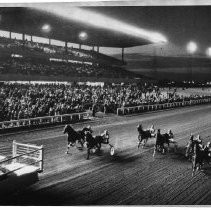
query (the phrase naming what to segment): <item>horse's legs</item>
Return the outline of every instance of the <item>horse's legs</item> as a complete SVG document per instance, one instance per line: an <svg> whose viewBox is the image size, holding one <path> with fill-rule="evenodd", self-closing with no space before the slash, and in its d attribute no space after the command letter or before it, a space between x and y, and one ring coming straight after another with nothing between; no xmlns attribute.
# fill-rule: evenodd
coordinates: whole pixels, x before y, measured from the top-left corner
<svg viewBox="0 0 211 210"><path fill-rule="evenodd" d="M70 143L68 143L67 148L66 154L70 153L69 152L70 147Z"/></svg>
<svg viewBox="0 0 211 210"><path fill-rule="evenodd" d="M140 146L142 141L141 135L139 133L138 138L138 150Z"/></svg>
<svg viewBox="0 0 211 210"><path fill-rule="evenodd" d="M195 171L197 167L196 166L196 157L194 155L192 158L192 178L195 174Z"/></svg>
<svg viewBox="0 0 211 210"><path fill-rule="evenodd" d="M163 146L162 149L162 154L165 154L165 150Z"/></svg>
<svg viewBox="0 0 211 210"><path fill-rule="evenodd" d="M146 144L148 139L147 138L145 139L144 140L143 148Z"/></svg>
<svg viewBox="0 0 211 210"><path fill-rule="evenodd" d="M87 151L87 161L89 159L90 153L90 148L88 148Z"/></svg>
<svg viewBox="0 0 211 210"><path fill-rule="evenodd" d="M153 160L154 159L157 148L157 146L154 146L153 156Z"/></svg>
<svg viewBox="0 0 211 210"><path fill-rule="evenodd" d="M164 145L161 145L161 153L164 154L165 152L165 150Z"/></svg>
<svg viewBox="0 0 211 210"><path fill-rule="evenodd" d="M186 149L185 156L186 157L188 158L189 156L190 150L189 145Z"/></svg>
<svg viewBox="0 0 211 210"><path fill-rule="evenodd" d="M202 170L203 162L204 162L202 157L199 162L199 170Z"/></svg>
<svg viewBox="0 0 211 210"><path fill-rule="evenodd" d="M174 144L174 151L176 154L178 147L178 146L176 142Z"/></svg>
<svg viewBox="0 0 211 210"><path fill-rule="evenodd" d="M141 139L140 145L141 143L142 145L142 147L143 149L146 143L146 139Z"/></svg>
<svg viewBox="0 0 211 210"><path fill-rule="evenodd" d="M196 169L192 168L192 178L195 174L195 170Z"/></svg>
<svg viewBox="0 0 211 210"><path fill-rule="evenodd" d="M138 148L139 148L142 143L143 140L141 136L139 134L138 141L139 139Z"/></svg>
<svg viewBox="0 0 211 210"><path fill-rule="evenodd" d="M97 145L98 151L100 151L101 147L101 143L98 143L98 147Z"/></svg>
<svg viewBox="0 0 211 210"><path fill-rule="evenodd" d="M170 151L170 144L168 142L168 147L167 150L169 154Z"/></svg>
<svg viewBox="0 0 211 210"><path fill-rule="evenodd" d="M195 166L193 162L192 164L192 178L194 176L195 172Z"/></svg>
<svg viewBox="0 0 211 210"><path fill-rule="evenodd" d="M82 141L82 140L83 139L79 140L79 144L80 142L82 149L84 146L84 145Z"/></svg>

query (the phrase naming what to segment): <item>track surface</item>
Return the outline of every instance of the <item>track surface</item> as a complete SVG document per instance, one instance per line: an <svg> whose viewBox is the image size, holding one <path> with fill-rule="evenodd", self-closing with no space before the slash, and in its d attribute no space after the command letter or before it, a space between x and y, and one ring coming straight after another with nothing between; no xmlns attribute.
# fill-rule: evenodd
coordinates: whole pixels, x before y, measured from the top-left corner
<svg viewBox="0 0 211 210"><path fill-rule="evenodd" d="M16 194L7 199L0 200L0 205L178 205L211 205L211 170L210 166L205 165L203 171L198 171L192 179L191 174L191 164L184 156L185 146L189 138L190 132L196 134L200 134L205 143L211 140L211 105L205 105L201 106L189 107L184 108L133 116L119 117L115 116L96 120L92 125L95 135L107 128L110 133L110 141L115 147L116 151L116 155L112 157L109 154L109 146L103 145L101 155L91 154L90 160L86 160L86 150L80 151L75 148L71 148L69 155L65 154L66 148L66 137L62 133L62 126L57 128L5 136L0 137L0 154L11 154L11 141L15 139L16 141L34 143L39 145L43 144L45 148L44 171L40 176L40 180L36 183L23 191ZM144 149L137 149L137 132L136 127L138 123L142 123L143 127L146 128L153 124L157 128L161 128L161 133L171 128L175 134L175 138L178 142L179 148L175 154L173 149L166 155L157 154L154 160L152 156L153 150L154 139L150 139ZM72 125L77 130L87 124Z"/></svg>

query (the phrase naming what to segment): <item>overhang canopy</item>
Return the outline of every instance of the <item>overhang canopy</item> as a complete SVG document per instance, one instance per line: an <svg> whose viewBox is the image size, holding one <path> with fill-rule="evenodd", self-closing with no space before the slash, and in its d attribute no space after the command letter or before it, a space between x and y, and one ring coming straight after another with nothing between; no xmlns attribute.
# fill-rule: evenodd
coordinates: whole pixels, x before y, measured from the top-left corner
<svg viewBox="0 0 211 210"><path fill-rule="evenodd" d="M0 29L20 33L24 33L30 35L44 37L68 42L75 43L92 46L114 47L123 48L132 47L134 46L151 44L152 42L143 38L139 38L115 31L108 30L101 28L99 28L82 23L71 20L64 19L53 14L42 11L36 10L32 10L31 8L23 7L0 7ZM51 30L48 34L42 30L43 24L48 24L51 26ZM84 31L88 34L86 41L79 38L79 34Z"/></svg>

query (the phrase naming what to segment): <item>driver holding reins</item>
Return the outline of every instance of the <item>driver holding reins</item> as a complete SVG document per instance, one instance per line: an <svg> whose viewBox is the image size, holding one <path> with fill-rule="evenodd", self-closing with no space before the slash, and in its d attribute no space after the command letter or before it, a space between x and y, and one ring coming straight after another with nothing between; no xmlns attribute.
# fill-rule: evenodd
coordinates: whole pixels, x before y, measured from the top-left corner
<svg viewBox="0 0 211 210"><path fill-rule="evenodd" d="M197 141L201 149L203 149L202 139L201 139L200 135L197 135L197 137L195 141Z"/></svg>
<svg viewBox="0 0 211 210"><path fill-rule="evenodd" d="M91 135L93 132L93 131L90 125L88 125L88 126L83 128L84 133L85 132L89 132Z"/></svg>
<svg viewBox="0 0 211 210"><path fill-rule="evenodd" d="M108 143L109 141L109 134L108 130L103 130L105 131L101 134L102 138L103 136L106 141L105 143Z"/></svg>
<svg viewBox="0 0 211 210"><path fill-rule="evenodd" d="M149 130L151 134L155 132L155 129L153 124L149 129Z"/></svg>
<svg viewBox="0 0 211 210"><path fill-rule="evenodd" d="M171 129L169 130L168 131L169 141L172 142L174 142L174 135Z"/></svg>

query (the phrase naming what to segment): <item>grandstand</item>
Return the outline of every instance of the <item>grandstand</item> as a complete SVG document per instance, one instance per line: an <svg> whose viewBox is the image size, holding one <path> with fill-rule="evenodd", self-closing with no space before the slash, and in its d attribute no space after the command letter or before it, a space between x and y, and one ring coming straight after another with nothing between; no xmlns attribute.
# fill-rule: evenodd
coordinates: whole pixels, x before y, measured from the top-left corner
<svg viewBox="0 0 211 210"><path fill-rule="evenodd" d="M0 40L1 55L0 56L0 72L3 76L9 74L11 79L11 75L15 74L19 75L19 80L25 77L21 77L20 75L26 75L30 76L30 80L34 80L33 76L48 76L47 81L52 77L57 77L53 79L59 80L58 76L64 76L63 80L74 77L75 78L87 77L104 78L133 78L138 75L128 72L122 67L122 62L114 58L101 54L97 52L73 48L69 48L65 49L66 48L53 45L50 45L25 41L15 39L11 39L2 37Z"/></svg>
<svg viewBox="0 0 211 210"><path fill-rule="evenodd" d="M3 8L0 10L1 14L1 23L0 27L2 36L0 39L0 48L1 52L0 59L0 71L2 80L25 80L30 81L34 80L81 81L97 81L107 81L114 82L137 81L135 79L143 77L135 73L130 72L125 69L124 52L124 48L140 45L144 45L152 43L166 42L166 39L161 34L152 32L139 28L132 27L120 21L118 25L122 23L122 27L117 27L116 20L100 15L90 13L79 8L73 10L89 17L92 16L100 20L106 17L110 24L105 26L99 22L100 29L97 28L94 22L90 23L86 23L86 18L83 19L77 16L79 20L69 19L61 16L64 14L56 14L59 10L54 12L54 7L51 12L43 10L43 7L31 7L17 7ZM100 47L115 47L122 50L122 60L100 53Z"/></svg>

